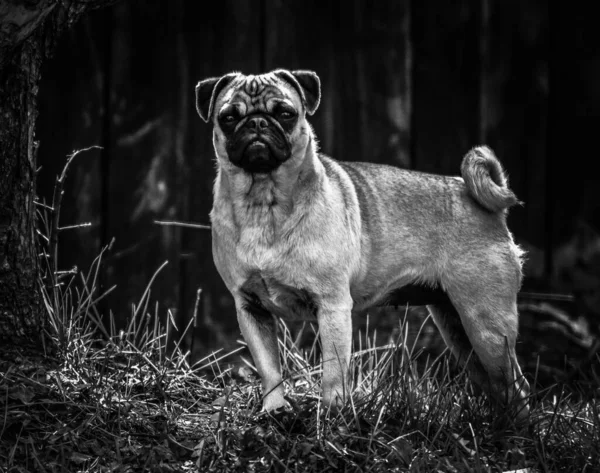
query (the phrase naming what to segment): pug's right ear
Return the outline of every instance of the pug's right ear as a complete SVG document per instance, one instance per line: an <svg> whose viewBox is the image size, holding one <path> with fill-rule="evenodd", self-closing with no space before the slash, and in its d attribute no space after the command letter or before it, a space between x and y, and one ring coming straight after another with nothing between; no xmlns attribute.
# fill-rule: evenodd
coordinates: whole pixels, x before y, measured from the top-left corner
<svg viewBox="0 0 600 473"><path fill-rule="evenodd" d="M205 122L208 122L211 118L214 111L214 106L219 93L225 87L235 78L241 73L233 72L218 78L210 78L200 81L195 88L196 96L196 108L199 115Z"/></svg>

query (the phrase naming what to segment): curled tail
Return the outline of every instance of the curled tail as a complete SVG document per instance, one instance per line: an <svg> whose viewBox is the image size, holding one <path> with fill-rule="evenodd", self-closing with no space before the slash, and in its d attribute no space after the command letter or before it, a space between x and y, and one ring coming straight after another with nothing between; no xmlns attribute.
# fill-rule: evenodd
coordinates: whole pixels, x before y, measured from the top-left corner
<svg viewBox="0 0 600 473"><path fill-rule="evenodd" d="M467 153L463 159L461 166L461 173L467 188L470 194L478 203L491 212L499 212L512 206L520 203L516 196L508 186L507 178L499 161L491 149L486 146L480 146L472 149Z"/></svg>

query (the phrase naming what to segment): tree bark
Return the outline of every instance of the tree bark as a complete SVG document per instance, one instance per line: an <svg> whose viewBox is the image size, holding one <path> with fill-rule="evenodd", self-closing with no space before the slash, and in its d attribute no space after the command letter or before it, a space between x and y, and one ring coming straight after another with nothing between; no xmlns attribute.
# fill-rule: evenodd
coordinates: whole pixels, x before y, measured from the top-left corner
<svg viewBox="0 0 600 473"><path fill-rule="evenodd" d="M39 263L36 254L35 221L35 183L37 143L34 138L35 124L37 113L36 101L42 61L51 53L61 32L67 29L87 10L115 3L115 0L0 0L0 346L7 344L40 346L45 319L39 288Z"/></svg>

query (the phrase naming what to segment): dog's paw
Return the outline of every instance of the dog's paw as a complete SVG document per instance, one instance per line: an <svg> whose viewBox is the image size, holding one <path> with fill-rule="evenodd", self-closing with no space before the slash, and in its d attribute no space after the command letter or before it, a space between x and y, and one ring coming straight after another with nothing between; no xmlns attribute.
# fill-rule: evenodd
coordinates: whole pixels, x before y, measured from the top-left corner
<svg viewBox="0 0 600 473"><path fill-rule="evenodd" d="M321 412L328 415L334 416L338 414L342 410L346 403L347 398L343 389L331 389L329 390L324 390L321 402Z"/></svg>
<svg viewBox="0 0 600 473"><path fill-rule="evenodd" d="M285 401L278 406L274 408L268 409L264 406L261 412L261 417L264 416L272 419L279 422L287 423L291 417L295 416L295 411L289 402Z"/></svg>
<svg viewBox="0 0 600 473"><path fill-rule="evenodd" d="M291 412L293 409L289 402L282 397L280 398L268 398L264 400L263 405L262 412L268 413L272 415L280 414L286 412Z"/></svg>
<svg viewBox="0 0 600 473"><path fill-rule="evenodd" d="M280 417L284 416L293 412L294 410L291 405L287 402L286 401L285 405L281 406L274 410L268 411L268 414L274 417Z"/></svg>

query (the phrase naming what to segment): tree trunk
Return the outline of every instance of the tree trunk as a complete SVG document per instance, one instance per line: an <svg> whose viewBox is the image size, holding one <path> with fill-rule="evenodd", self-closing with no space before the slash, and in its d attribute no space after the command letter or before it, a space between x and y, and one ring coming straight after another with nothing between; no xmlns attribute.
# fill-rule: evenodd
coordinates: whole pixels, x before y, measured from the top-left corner
<svg viewBox="0 0 600 473"><path fill-rule="evenodd" d="M21 345L25 343L40 346L45 321L38 282L39 263L36 254L35 223L35 180L37 143L34 139L35 121L37 117L36 99L40 74L41 63L51 52L61 32L71 26L82 13L89 9L114 3L114 0L69 1L65 0L0 0L0 346L7 344Z"/></svg>
<svg viewBox="0 0 600 473"><path fill-rule="evenodd" d="M0 340L7 340L37 339L42 326L40 318L41 309L37 278L38 264L35 252L34 223L35 219L35 154L36 144L33 139L35 121L37 114L35 101L41 60L40 48L36 41L28 40L5 60L0 70L0 295Z"/></svg>

